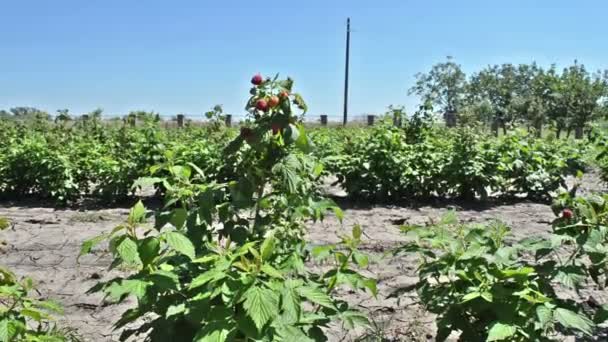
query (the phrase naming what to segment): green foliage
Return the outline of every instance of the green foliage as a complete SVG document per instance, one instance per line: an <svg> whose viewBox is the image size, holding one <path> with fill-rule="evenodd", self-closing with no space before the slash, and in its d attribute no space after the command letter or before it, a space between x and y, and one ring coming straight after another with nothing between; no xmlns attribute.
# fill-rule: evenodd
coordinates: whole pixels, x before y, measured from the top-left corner
<svg viewBox="0 0 608 342"><path fill-rule="evenodd" d="M355 134L349 139L335 141L336 146L342 144L336 157L322 156L331 171L336 173L341 184L351 196L381 201L410 198L447 197L457 197L469 199L479 196L483 199L493 194L499 196L514 196L525 195L529 198L547 200L551 193L566 185L565 180L568 175L576 175L584 170L585 144L576 144L555 140L533 138L524 132L516 131L503 137L497 138L477 133L474 129L463 127L448 131L407 122L402 129L388 124L380 125L369 130L364 134Z"/></svg>
<svg viewBox="0 0 608 342"><path fill-rule="evenodd" d="M414 286L398 290L393 295L398 296L405 291L416 290L425 308L432 313L437 314L438 340L444 341L454 331L460 331L460 341L548 341L558 332L565 335L580 333L592 335L596 324L587 317L580 302L560 298L554 289L554 283L567 284L579 274L584 278L584 267L579 263L556 264L555 260L528 262L524 255L531 250L541 251L539 244L556 252L563 244L564 240L532 238L513 244L506 244L510 228L499 222L483 225L476 224L466 225L459 224L456 215L452 212L443 218L439 224L432 226L409 226L402 229L412 240L397 250L396 253L418 253L421 263L418 270L419 280Z"/></svg>
<svg viewBox="0 0 608 342"><path fill-rule="evenodd" d="M20 280L8 269L0 267L0 341L4 342L17 341L42 342L42 341L57 342L77 340L77 337L58 329L54 323L53 314L62 314L62 308L57 304L51 301L43 300L39 300L32 297L28 294L34 289L33 282L30 278L25 278Z"/></svg>
<svg viewBox="0 0 608 342"><path fill-rule="evenodd" d="M377 294L375 281L357 273L357 267L367 267L367 257L357 250L362 234L359 226L338 245L309 248L304 240L304 221L323 219L327 211L332 211L341 219L342 213L336 205L318 194L316 183L323 170L309 153L311 145L303 127L292 110L292 105L305 111L306 106L299 95L282 96L278 106L256 110L257 101L291 90L292 81L274 78L252 88L247 107L251 115L238 136L227 145L215 180L208 179L206 171L187 159L177 159L173 154L151 168L152 177L138 179L135 185L156 184L163 189L165 200L163 207L149 214L140 201L132 209L126 222L108 233L84 242L81 254L89 253L96 244L108 239L113 259L112 268L122 266L134 271L129 276L116 278L97 285L91 291L101 291L111 300L121 302L128 297L137 298L137 306L126 311L114 327L121 328L143 316L154 317L133 329L123 330L121 341L136 333L152 341L277 341L281 340L321 341L326 339L324 329L332 322L341 321L349 328L366 323L367 319L335 296L336 288L344 286ZM313 272L305 266L314 255L328 266L322 273ZM155 221L152 228L144 222L151 216Z"/></svg>
<svg viewBox="0 0 608 342"><path fill-rule="evenodd" d="M5 197L32 196L53 199L60 203L73 202L85 196L91 196L108 201L122 200L133 193L133 181L148 174L151 166L164 162L183 163L187 161L195 164L209 178L216 177L219 171L222 149L234 135L233 131L225 129L219 130L212 125L202 128L192 127L176 131L162 129L157 121L141 114L137 117L144 122L136 126L125 125L114 127L100 121L100 112L95 112L71 125L56 125L48 122L42 127L16 122L1 122L0 149L0 194Z"/></svg>

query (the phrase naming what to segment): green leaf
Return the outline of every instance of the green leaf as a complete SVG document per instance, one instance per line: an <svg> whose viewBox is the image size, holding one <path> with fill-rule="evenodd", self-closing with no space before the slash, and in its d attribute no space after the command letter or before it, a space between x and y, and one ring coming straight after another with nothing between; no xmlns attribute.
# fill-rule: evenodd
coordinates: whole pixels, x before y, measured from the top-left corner
<svg viewBox="0 0 608 342"><path fill-rule="evenodd" d="M268 289L255 286L248 289L243 295L245 299L243 306L244 310L251 318L254 322L259 332L261 332L265 325L271 320L277 317L279 311L278 307L279 301L277 295L272 291Z"/></svg>
<svg viewBox="0 0 608 342"><path fill-rule="evenodd" d="M594 318L594 322L597 324L601 324L607 321L608 321L608 304L604 304L603 306L599 308L595 314Z"/></svg>
<svg viewBox="0 0 608 342"><path fill-rule="evenodd" d="M130 211L130 213L128 218L128 222L132 225L134 225L138 223L141 223L145 217L146 211L146 210L141 200L139 200Z"/></svg>
<svg viewBox="0 0 608 342"><path fill-rule="evenodd" d="M275 236L271 235L267 237L266 237L261 246L260 253L261 251L261 256L262 260L268 260L272 255L274 251L274 250L276 242Z"/></svg>
<svg viewBox="0 0 608 342"><path fill-rule="evenodd" d="M332 299L321 288L310 286L305 286L297 288L297 290L300 296L304 298L313 303L332 309L336 309Z"/></svg>
<svg viewBox="0 0 608 342"><path fill-rule="evenodd" d="M191 260L195 258L195 250L194 246L190 240L182 234L177 232L167 232L163 234L166 242L172 248L176 251L189 257Z"/></svg>
<svg viewBox="0 0 608 342"><path fill-rule="evenodd" d="M198 331L196 336L194 337L193 341L198 342L221 342L230 341L229 337L234 333L234 329L231 325L224 321L212 321L204 326Z"/></svg>
<svg viewBox="0 0 608 342"><path fill-rule="evenodd" d="M25 308L20 311L21 315L28 317L38 322L40 322L44 319L50 318L49 317L49 316L38 310L32 309L27 309Z"/></svg>
<svg viewBox="0 0 608 342"><path fill-rule="evenodd" d="M515 335L517 331L517 327L513 325L506 324L498 322L495 322L490 328L488 332L488 336L486 341L499 341L507 339Z"/></svg>
<svg viewBox="0 0 608 342"><path fill-rule="evenodd" d="M324 259L330 255L333 250L334 246L332 245L319 245L321 246L316 246L312 248L312 255L316 258L321 260Z"/></svg>
<svg viewBox="0 0 608 342"><path fill-rule="evenodd" d="M270 265L268 264L263 264L261 267L261 271L268 275L272 277L281 279L284 276L279 271Z"/></svg>
<svg viewBox="0 0 608 342"><path fill-rule="evenodd" d="M472 292L463 296L461 302L463 303L477 298L481 296L481 293L479 292Z"/></svg>
<svg viewBox="0 0 608 342"><path fill-rule="evenodd" d="M142 262L144 266L148 265L153 261L155 257L157 257L160 250L160 244L159 240L155 237L148 237L142 240L141 240L138 248L138 252Z"/></svg>
<svg viewBox="0 0 608 342"><path fill-rule="evenodd" d="M352 234L355 239L360 239L362 234L362 230L360 225L358 224L357 224L353 226L352 230Z"/></svg>
<svg viewBox="0 0 608 342"><path fill-rule="evenodd" d="M337 206L332 206L332 211L333 209L334 214L339 221L340 222L342 222L344 217L344 213L343 213L342 209Z"/></svg>
<svg viewBox="0 0 608 342"><path fill-rule="evenodd" d="M293 93L294 99L294 105L295 103L298 107L300 109L304 112L302 113L306 113L307 109L308 109L306 104L300 94L295 93L294 95Z"/></svg>
<svg viewBox="0 0 608 342"><path fill-rule="evenodd" d="M579 267L571 266L563 267L559 270L555 276L555 280L569 288L574 289L578 288L580 283L584 282L586 278L582 271Z"/></svg>
<svg viewBox="0 0 608 342"><path fill-rule="evenodd" d="M185 312L186 308L185 304L183 303L181 303L177 305L172 305L168 307L165 316L165 318L168 318L175 315Z"/></svg>
<svg viewBox="0 0 608 342"><path fill-rule="evenodd" d="M17 333L18 329L18 328L14 321L7 318L0 321L0 341L4 342L13 341L13 340Z"/></svg>
<svg viewBox="0 0 608 342"><path fill-rule="evenodd" d="M492 293L485 291L481 293L481 297L488 302L493 302L493 297Z"/></svg>
<svg viewBox="0 0 608 342"><path fill-rule="evenodd" d="M546 328L553 318L553 312L550 308L545 305L540 305L536 307L536 314L540 325L543 329Z"/></svg>
<svg viewBox="0 0 608 342"><path fill-rule="evenodd" d="M295 126L290 124L291 137L295 140L295 144L298 149L305 153L309 153L312 147L310 141L307 136L303 125L299 125Z"/></svg>
<svg viewBox="0 0 608 342"><path fill-rule="evenodd" d="M139 256L137 243L127 236L117 245L116 250L124 262L131 265L141 265L143 264Z"/></svg>
<svg viewBox="0 0 608 342"><path fill-rule="evenodd" d="M288 323L295 323L300 320L301 308L301 304L299 296L296 290L297 283L292 280L287 280L281 292L281 307L283 311L283 316L284 320Z"/></svg>
<svg viewBox="0 0 608 342"><path fill-rule="evenodd" d="M100 235L84 241L81 247L81 249L78 257L82 256L91 252L92 249L97 245L105 240L109 237L108 234L103 234L101 235Z"/></svg>
<svg viewBox="0 0 608 342"><path fill-rule="evenodd" d="M565 327L578 330L588 335L592 336L594 326L593 322L586 317L582 315L572 311L562 308L557 308L554 312L554 319Z"/></svg>
<svg viewBox="0 0 608 342"><path fill-rule="evenodd" d="M354 329L364 327L369 327L370 323L367 316L357 311L348 310L340 314L340 318L344 323L345 327L348 329Z"/></svg>
<svg viewBox="0 0 608 342"><path fill-rule="evenodd" d="M149 283L141 280L130 279L128 280L123 280L119 282L113 282L105 291L111 298L117 300L122 299L123 296L128 295L133 295L140 299L144 297Z"/></svg>
<svg viewBox="0 0 608 342"><path fill-rule="evenodd" d="M298 326L290 325L286 325L281 324L276 327L276 332L278 339L277 341L310 342L316 342L306 335Z"/></svg>
<svg viewBox="0 0 608 342"><path fill-rule="evenodd" d="M216 269L218 268L214 268L200 275L193 279L188 289L193 289L204 285L212 281L216 281L222 279L226 277L226 273L222 270Z"/></svg>
<svg viewBox="0 0 608 342"><path fill-rule="evenodd" d="M372 294L375 298L376 297L378 292L377 287L377 283L375 279L366 279L362 281L363 286L369 290Z"/></svg>
<svg viewBox="0 0 608 342"><path fill-rule="evenodd" d="M172 211L170 222L175 228L179 230L182 229L186 221L187 221L188 213L184 208L177 208Z"/></svg>
<svg viewBox="0 0 608 342"><path fill-rule="evenodd" d="M357 265L362 268L366 268L369 264L369 259L367 255L362 254L358 252L354 252L353 254L353 258Z"/></svg>

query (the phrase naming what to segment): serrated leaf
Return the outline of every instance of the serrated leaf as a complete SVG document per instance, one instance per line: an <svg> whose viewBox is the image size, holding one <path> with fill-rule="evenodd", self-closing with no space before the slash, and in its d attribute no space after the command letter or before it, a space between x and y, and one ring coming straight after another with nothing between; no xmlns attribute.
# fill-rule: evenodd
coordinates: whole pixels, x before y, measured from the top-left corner
<svg viewBox="0 0 608 342"><path fill-rule="evenodd" d="M14 338L17 333L18 328L14 323L14 321L7 318L0 321L0 341L4 342L5 341L13 341Z"/></svg>
<svg viewBox="0 0 608 342"><path fill-rule="evenodd" d="M354 252L353 254L353 258L357 265L362 268L366 268L369 264L369 259L367 255L362 254L358 252Z"/></svg>
<svg viewBox="0 0 608 342"><path fill-rule="evenodd" d="M128 218L128 222L132 225L134 225L138 223L141 223L145 217L146 211L142 201L140 199L131 209Z"/></svg>
<svg viewBox="0 0 608 342"><path fill-rule="evenodd" d="M268 264L263 264L261 268L261 271L266 274L272 277L281 279L284 276L279 271L270 265Z"/></svg>
<svg viewBox="0 0 608 342"><path fill-rule="evenodd" d="M316 246L312 248L312 253L313 257L317 258L322 260L330 255L332 251L334 246L332 245L322 245L320 246Z"/></svg>
<svg viewBox="0 0 608 342"><path fill-rule="evenodd" d="M277 341L312 342L316 341L306 335L298 326L282 324L283 325L279 325L275 328L278 339Z"/></svg>
<svg viewBox="0 0 608 342"><path fill-rule="evenodd" d="M100 235L84 241L81 247L78 257L79 258L84 255L90 253L93 248L105 240L109 237L108 234L104 234Z"/></svg>
<svg viewBox="0 0 608 342"><path fill-rule="evenodd" d="M301 304L299 296L295 289L296 285L292 280L285 281L285 283L283 288L281 292L281 306L283 313L284 318L287 323L295 323L299 321L301 312Z"/></svg>
<svg viewBox="0 0 608 342"><path fill-rule="evenodd" d="M167 232L163 234L166 242L170 247L176 251L189 257L191 260L195 258L195 249L192 243L187 237L180 233L176 232Z"/></svg>
<svg viewBox="0 0 608 342"><path fill-rule="evenodd" d="M582 315L572 311L562 308L558 308L554 310L554 319L565 327L578 330L588 335L592 336L594 326L593 322L586 317Z"/></svg>
<svg viewBox="0 0 608 342"><path fill-rule="evenodd" d="M274 250L276 242L275 236L271 235L267 237L266 238L263 242L260 249L261 255L262 260L268 260L272 255L274 251Z"/></svg>
<svg viewBox="0 0 608 342"><path fill-rule="evenodd" d="M149 283L141 280L130 279L128 280L123 280L119 282L114 282L104 290L112 299L117 300L122 299L123 296L129 295L133 295L140 299L144 297Z"/></svg>
<svg viewBox="0 0 608 342"><path fill-rule="evenodd" d="M193 279L189 287L189 289L193 289L204 285L208 283L208 282L220 280L226 276L226 273L221 270L214 268L200 275Z"/></svg>
<svg viewBox="0 0 608 342"><path fill-rule="evenodd" d="M344 323L345 327L348 329L354 329L364 327L369 327L370 323L367 316L357 311L348 310L340 314L340 318Z"/></svg>
<svg viewBox="0 0 608 342"><path fill-rule="evenodd" d="M536 307L536 313L539 323L543 329L548 326L548 324L552 321L553 317L553 312L550 308L545 305L540 305Z"/></svg>
<svg viewBox="0 0 608 342"><path fill-rule="evenodd" d="M116 250L119 255L124 262L131 265L141 265L143 264L139 256L138 249L136 242L131 239L131 238L127 236L120 242L116 248Z"/></svg>
<svg viewBox="0 0 608 342"><path fill-rule="evenodd" d="M269 321L277 316L279 312L278 307L279 301L277 295L271 290L263 288L257 286L253 286L246 291L243 295L245 299L243 305L245 311L254 322L259 332L261 332L264 327Z"/></svg>
<svg viewBox="0 0 608 342"><path fill-rule="evenodd" d="M184 303L181 303L177 305L172 305L167 308L167 310L165 314L165 318L168 318L175 315L185 312L186 307Z"/></svg>
<svg viewBox="0 0 608 342"><path fill-rule="evenodd" d="M331 298L321 288L310 286L304 286L297 288L297 290L300 296L315 304L317 304L328 308L335 309L335 306Z"/></svg>
<svg viewBox="0 0 608 342"><path fill-rule="evenodd" d="M507 339L512 336L516 334L517 330L517 326L496 322L490 328L488 332L488 336L486 341L499 341Z"/></svg>
<svg viewBox="0 0 608 342"><path fill-rule="evenodd" d="M573 266L564 267L560 268L555 276L555 280L569 288L574 289L578 288L580 283L584 282L586 278L584 274L581 269Z"/></svg>
<svg viewBox="0 0 608 342"><path fill-rule="evenodd" d="M234 333L234 329L231 325L224 321L212 321L201 328L197 333L193 340L195 342L222 342L229 341L229 337Z"/></svg>

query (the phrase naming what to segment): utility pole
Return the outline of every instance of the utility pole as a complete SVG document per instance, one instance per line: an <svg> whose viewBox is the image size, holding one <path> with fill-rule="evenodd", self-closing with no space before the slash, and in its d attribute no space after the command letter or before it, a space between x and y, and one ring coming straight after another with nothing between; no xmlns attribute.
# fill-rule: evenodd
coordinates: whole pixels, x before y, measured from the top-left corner
<svg viewBox="0 0 608 342"><path fill-rule="evenodd" d="M343 121L343 125L347 125L348 111L348 89L349 67L349 58L350 36L350 18L347 18L347 23L346 46L346 53L345 74L344 97L344 102Z"/></svg>

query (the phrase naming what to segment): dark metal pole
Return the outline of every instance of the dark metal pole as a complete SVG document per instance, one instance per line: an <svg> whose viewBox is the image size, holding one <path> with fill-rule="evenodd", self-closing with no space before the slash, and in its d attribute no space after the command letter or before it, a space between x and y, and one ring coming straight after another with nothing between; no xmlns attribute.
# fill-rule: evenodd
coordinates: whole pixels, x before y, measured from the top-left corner
<svg viewBox="0 0 608 342"><path fill-rule="evenodd" d="M343 126L347 124L348 110L348 89L349 67L349 57L350 35L350 18L347 18L347 24L346 47L346 52L345 75L344 98Z"/></svg>

